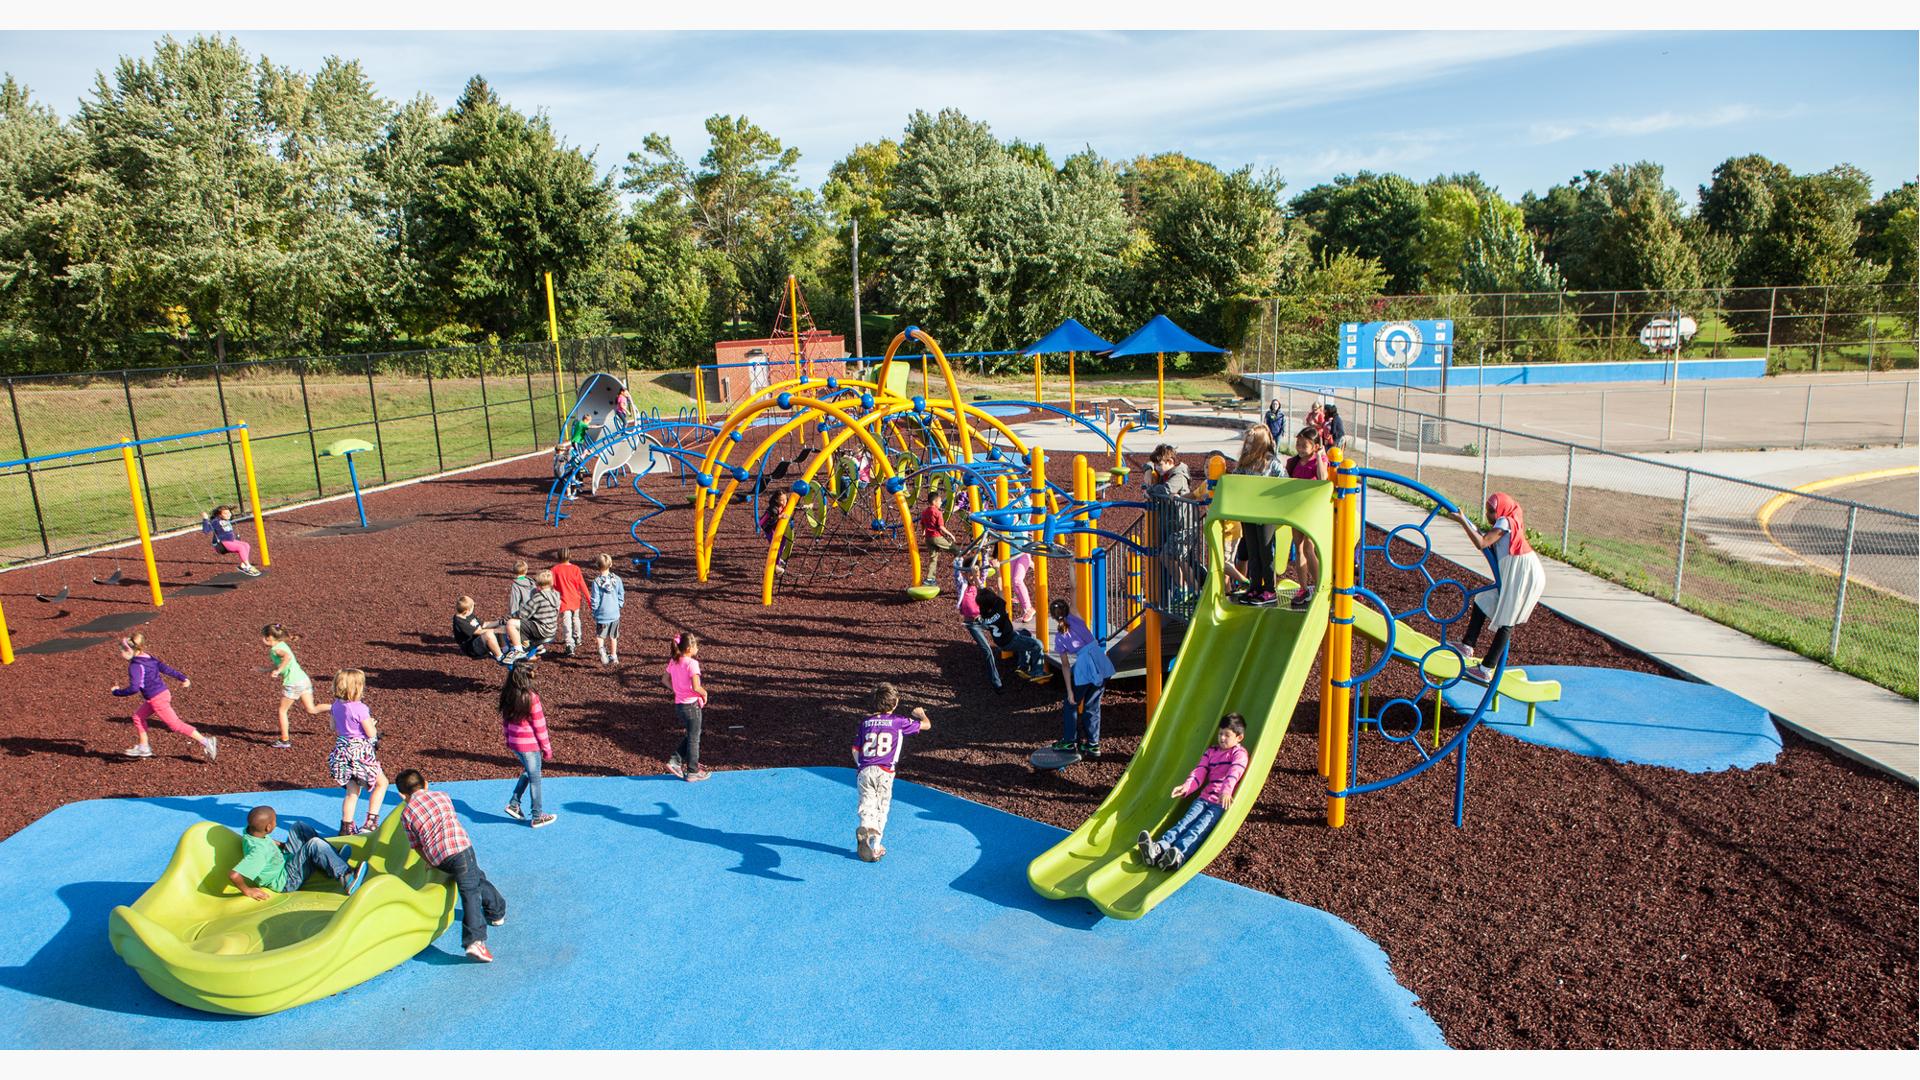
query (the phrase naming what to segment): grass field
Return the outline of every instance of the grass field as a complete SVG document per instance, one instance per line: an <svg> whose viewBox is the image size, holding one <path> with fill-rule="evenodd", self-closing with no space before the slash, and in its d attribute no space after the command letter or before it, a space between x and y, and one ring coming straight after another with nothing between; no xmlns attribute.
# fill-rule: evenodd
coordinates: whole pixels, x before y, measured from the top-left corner
<svg viewBox="0 0 1920 1080"><path fill-rule="evenodd" d="M518 378L468 378L426 379L379 375L374 379L309 375L304 384L289 370L227 378L222 386L184 379L124 387L117 381L77 378L16 386L18 424L0 424L0 461L21 458L21 431L33 456L117 443L133 433L128 397L142 438L220 427L227 423L248 423L262 503L274 507L349 490L345 463L318 454L337 439L360 438L378 447L355 458L363 486L411 478L551 447L570 402L571 386L557 394L551 371L521 372ZM125 469L118 453L111 451L36 466L31 482L20 466L0 472L0 564L127 539L134 529ZM237 438L219 435L141 447L142 496L150 498L152 523L159 531L197 524L199 512L218 502L245 504ZM636 373L632 392L640 409L672 413L693 403L677 389L685 376Z"/></svg>

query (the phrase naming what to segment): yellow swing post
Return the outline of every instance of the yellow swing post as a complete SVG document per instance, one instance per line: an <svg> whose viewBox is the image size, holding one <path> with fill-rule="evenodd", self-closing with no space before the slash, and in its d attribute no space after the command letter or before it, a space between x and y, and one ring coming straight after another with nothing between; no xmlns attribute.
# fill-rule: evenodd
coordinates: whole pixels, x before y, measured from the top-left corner
<svg viewBox="0 0 1920 1080"><path fill-rule="evenodd" d="M10 634L5 620L4 606L0 604L0 665L11 665L14 661L14 653L11 645Z"/></svg>
<svg viewBox="0 0 1920 1080"><path fill-rule="evenodd" d="M561 369L561 357L557 326L557 319L551 271L544 273L547 307L549 319L550 337L554 352L556 381ZM556 393L555 402L557 424L564 425L565 414L561 409L561 397ZM560 438L564 439L567 433L563 429L560 433Z"/></svg>
<svg viewBox="0 0 1920 1080"><path fill-rule="evenodd" d="M147 512L140 486L132 440L123 440L122 455L129 486L130 498L153 602L156 607L163 606L164 601L147 519Z"/></svg>
<svg viewBox="0 0 1920 1080"><path fill-rule="evenodd" d="M1048 567L1051 560L1045 554L1035 559L1035 593L1034 633L1044 649L1047 642L1050 597ZM1035 446L1030 450L1031 472L1030 482L1033 511L1033 523L1037 526L1044 525L1046 480L1045 453L1041 447ZM1036 540L1042 534L1036 533Z"/></svg>
<svg viewBox="0 0 1920 1080"><path fill-rule="evenodd" d="M249 429L244 420L239 426L240 444L254 526L259 559L258 565L262 568L270 567L270 557L262 507L258 491L254 459L251 451Z"/></svg>

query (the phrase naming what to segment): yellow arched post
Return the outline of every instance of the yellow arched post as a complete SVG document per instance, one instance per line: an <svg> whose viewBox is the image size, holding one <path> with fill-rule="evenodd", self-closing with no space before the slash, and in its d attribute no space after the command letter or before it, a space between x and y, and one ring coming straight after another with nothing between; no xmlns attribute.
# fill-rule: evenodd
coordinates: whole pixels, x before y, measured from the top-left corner
<svg viewBox="0 0 1920 1080"><path fill-rule="evenodd" d="M1050 594L1049 589L1049 557L1043 555L1035 559L1035 593L1034 634L1044 648L1048 640ZM1043 525L1046 514L1045 487L1046 483L1045 450L1035 445L1029 453L1031 473L1030 481L1033 512L1032 522L1037 526ZM1041 539L1043 532L1035 532L1035 540Z"/></svg>
<svg viewBox="0 0 1920 1080"><path fill-rule="evenodd" d="M1075 609L1082 620L1092 626L1092 610L1091 553L1093 537L1084 531L1077 531L1073 536ZM1093 496L1092 472L1084 454L1074 456L1073 489L1075 502L1083 505L1091 501ZM1090 522L1090 515L1084 509L1076 516L1081 528L1087 527Z"/></svg>
<svg viewBox="0 0 1920 1080"><path fill-rule="evenodd" d="M270 557L267 534L264 523L264 516L258 490L254 460L251 452L249 429L244 420L239 426L240 444L253 520L260 567L265 568L270 566Z"/></svg>
<svg viewBox="0 0 1920 1080"><path fill-rule="evenodd" d="M0 604L0 665L11 665L15 660L4 612L4 606Z"/></svg>
<svg viewBox="0 0 1920 1080"><path fill-rule="evenodd" d="M1357 477L1352 464L1343 460L1343 452L1336 447L1329 455L1335 470L1334 559L1332 563L1333 590L1329 639L1333 646L1332 664L1337 682L1348 683L1352 680L1353 591L1360 523ZM1332 751L1330 755L1329 790L1344 790L1348 785L1348 739L1350 731L1351 686L1341 685L1333 688L1332 717ZM1345 821L1345 798L1328 796L1327 820L1330 827L1341 827Z"/></svg>
<svg viewBox="0 0 1920 1080"><path fill-rule="evenodd" d="M1157 406L1159 421L1159 431L1163 433L1166 429L1167 423L1165 410L1164 353L1158 353L1157 358Z"/></svg>
<svg viewBox="0 0 1920 1080"><path fill-rule="evenodd" d="M1008 562L1010 555L1009 545L1002 539L996 545L996 560L1000 563L999 574L1001 595L1003 600L1012 598L1012 569ZM1004 475L994 478L995 510L1005 510L1009 505L1010 499L1008 478Z"/></svg>
<svg viewBox="0 0 1920 1080"><path fill-rule="evenodd" d="M138 475L134 449L130 440L123 440L122 449L123 462L128 479L130 498L153 602L156 607L163 606L164 601L148 524L146 508L142 495Z"/></svg>

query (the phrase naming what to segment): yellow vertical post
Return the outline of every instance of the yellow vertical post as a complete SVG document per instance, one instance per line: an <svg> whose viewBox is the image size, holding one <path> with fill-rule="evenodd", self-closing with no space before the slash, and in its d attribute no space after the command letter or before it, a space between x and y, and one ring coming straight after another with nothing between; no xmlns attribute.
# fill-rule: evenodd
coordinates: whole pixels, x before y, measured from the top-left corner
<svg viewBox="0 0 1920 1080"><path fill-rule="evenodd" d="M11 644L10 635L5 619L4 606L0 604L0 665L11 665L14 661L14 654Z"/></svg>
<svg viewBox="0 0 1920 1080"><path fill-rule="evenodd" d="M1049 570L1050 557L1043 555L1035 559L1035 637L1045 646L1048 640ZM1045 452L1041 447L1035 446L1030 449L1031 472L1030 481L1034 525L1044 524L1046 488Z"/></svg>
<svg viewBox="0 0 1920 1080"><path fill-rule="evenodd" d="M793 344L793 359L796 370L800 370L803 360L798 327L797 294L797 284L795 276L790 274L787 281L788 289L788 308L790 328ZM811 365L810 358L805 358L805 367L802 376L803 383L811 380Z"/></svg>
<svg viewBox="0 0 1920 1080"><path fill-rule="evenodd" d="M1159 431L1164 433L1167 426L1165 410L1164 359L1164 353L1158 353L1157 358L1157 404L1159 420Z"/></svg>
<svg viewBox="0 0 1920 1080"><path fill-rule="evenodd" d="M1333 664L1336 679L1344 684L1352 679L1353 595L1359 527L1357 479L1352 464L1343 460L1344 454L1337 448L1330 453L1336 484L1334 545L1336 556L1331 566L1333 590L1329 639L1334 643ZM1351 686L1335 686L1333 693L1332 749L1328 781L1330 790L1344 790L1348 785L1348 740L1350 729ZM1327 819L1330 827L1341 827L1345 822L1345 798L1328 796Z"/></svg>
<svg viewBox="0 0 1920 1080"><path fill-rule="evenodd" d="M1003 540L996 544L996 559L1000 564L999 573L1000 589L1003 600L1010 600L1012 596L1012 570L1008 562L1010 555L1009 545ZM995 478L994 488L995 502L995 510L1006 509L1009 503L1009 487L1008 478L1003 475Z"/></svg>
<svg viewBox="0 0 1920 1080"><path fill-rule="evenodd" d="M550 338L554 350L556 382L561 368L561 358L557 326L557 320L552 275L549 271L544 273L547 305L549 318ZM556 418L564 424L564 413L561 409L560 397L556 395L555 400ZM560 431L560 438L564 439L568 433L564 431Z"/></svg>
<svg viewBox="0 0 1920 1080"><path fill-rule="evenodd" d="M1073 540L1073 549L1075 554L1073 576L1074 588L1074 607L1081 619L1090 625L1092 621L1091 548L1092 537L1084 532L1075 532ZM1073 492L1075 502L1083 505L1092 499L1091 469L1084 454L1074 457ZM1076 517L1083 528L1090 522L1089 516L1083 509Z"/></svg>
<svg viewBox="0 0 1920 1080"><path fill-rule="evenodd" d="M707 423L707 404L704 392L704 379L702 371L702 366L696 363L693 369L692 378L697 408L697 418L699 423L703 424Z"/></svg>
<svg viewBox="0 0 1920 1080"><path fill-rule="evenodd" d="M1145 608L1144 612L1146 707L1146 721L1149 728L1153 725L1162 696L1164 666L1161 615L1153 602L1159 594L1159 558L1145 559L1145 575L1142 581ZM1161 542L1158 515L1149 510L1144 519L1147 527L1148 549L1156 550Z"/></svg>
<svg viewBox="0 0 1920 1080"><path fill-rule="evenodd" d="M249 498L253 518L258 556L258 566L265 568L270 566L270 557L267 534L264 523L264 516L259 495L254 460L251 452L249 428L243 421L239 426L240 442Z"/></svg>
<svg viewBox="0 0 1920 1080"><path fill-rule="evenodd" d="M156 607L163 606L164 602L147 519L147 515L139 481L134 450L130 440L123 440L122 450L123 462L128 480L131 503L141 547L153 602Z"/></svg>
<svg viewBox="0 0 1920 1080"><path fill-rule="evenodd" d="M1043 386L1042 379L1042 361L1041 354L1035 352L1034 359L1034 400L1037 404L1042 401Z"/></svg>
<svg viewBox="0 0 1920 1080"><path fill-rule="evenodd" d="M1069 352L1069 412L1077 414L1076 357L1075 353Z"/></svg>

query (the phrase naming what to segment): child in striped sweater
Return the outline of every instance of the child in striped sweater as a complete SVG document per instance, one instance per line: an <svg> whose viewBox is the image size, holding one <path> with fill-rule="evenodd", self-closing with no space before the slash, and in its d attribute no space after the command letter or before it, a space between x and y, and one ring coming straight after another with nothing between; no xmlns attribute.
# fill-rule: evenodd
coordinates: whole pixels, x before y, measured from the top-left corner
<svg viewBox="0 0 1920 1080"><path fill-rule="evenodd" d="M541 779L543 762L551 757L551 742L539 696L534 692L532 668L514 667L502 687L499 703L506 745L519 761L523 771L503 812L517 820L529 820L532 828L541 828L556 820L556 815L543 812ZM521 809L521 796L531 788L531 820Z"/></svg>

